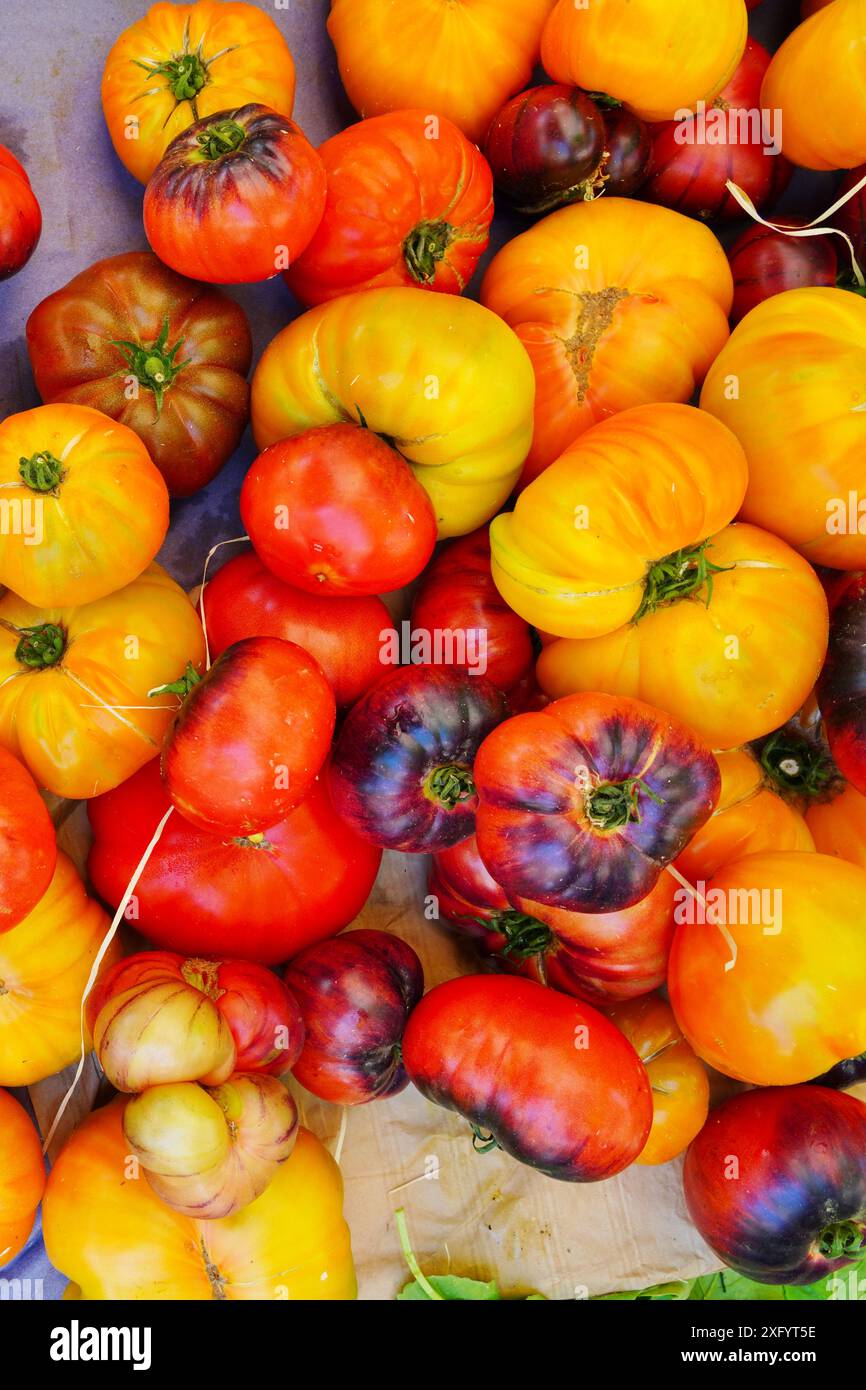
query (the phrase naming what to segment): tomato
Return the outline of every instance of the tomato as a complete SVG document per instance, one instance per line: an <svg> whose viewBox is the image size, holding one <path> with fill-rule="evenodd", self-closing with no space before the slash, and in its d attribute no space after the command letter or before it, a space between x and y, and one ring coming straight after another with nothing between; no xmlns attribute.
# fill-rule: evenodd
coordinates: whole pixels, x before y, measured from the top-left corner
<svg viewBox="0 0 866 1390"><path fill-rule="evenodd" d="M606 197L560 209L509 242L492 260L481 286L481 301L514 329L530 356L536 379L534 436L522 480L531 481L592 425L630 407L658 401L688 402L728 337L733 284L724 251L709 229L675 212L633 199Z"/></svg>
<svg viewBox="0 0 866 1390"><path fill-rule="evenodd" d="M769 850L788 850L809 851L815 847L810 829L801 813L781 795L753 752L747 749L734 749L715 753L721 773L721 793L713 815L695 835L676 860L676 868L696 886L707 881L721 868L747 855Z"/></svg>
<svg viewBox="0 0 866 1390"><path fill-rule="evenodd" d="M303 649L278 637L247 637L227 648L202 678L196 678L168 730L161 754L161 773L173 806L197 828L243 838L260 834L294 810L309 793L329 751L336 715L334 696L317 662Z"/></svg>
<svg viewBox="0 0 866 1390"><path fill-rule="evenodd" d="M0 937L0 1085L28 1086L58 1072L78 1058L81 1044L81 998L95 958L109 926L109 918L95 900L89 898L70 858L59 852L51 884L33 910L13 929ZM119 956L119 945L112 941L100 969L108 969ZM85 1044L90 1047L89 1032L85 1031Z"/></svg>
<svg viewBox="0 0 866 1390"><path fill-rule="evenodd" d="M490 164L497 189L520 211L538 215L582 198L589 199L602 187L606 129L602 112L588 94L575 87L550 85L531 88L510 100L495 117L485 138L484 151Z"/></svg>
<svg viewBox="0 0 866 1390"><path fill-rule="evenodd" d="M211 653L216 656L240 639L255 636L280 637L308 650L321 667L332 688L338 707L351 705L382 676L381 650L394 631L389 611L377 596L339 598L303 592L282 582L266 568L254 552L246 552L229 561L206 585L206 597L199 601L204 614Z"/></svg>
<svg viewBox="0 0 866 1390"><path fill-rule="evenodd" d="M150 695L153 689L180 676L189 663L200 668L205 660L202 627L184 591L157 565L152 565L134 582L104 598L80 606L35 608L8 592L0 600L0 744L23 761L39 785L64 798L87 798L116 786L157 754L178 704L172 695Z"/></svg>
<svg viewBox="0 0 866 1390"><path fill-rule="evenodd" d="M650 570L645 591L649 608L613 633L582 640L561 640L545 646L536 669L542 688L555 699L582 690L601 690L646 701L686 722L714 749L732 749L766 734L797 711L820 670L827 646L827 608L822 586L808 563L776 536L746 524L735 524L710 537L706 546L675 553ZM661 594L661 604L655 608L652 593Z"/></svg>
<svg viewBox="0 0 866 1390"><path fill-rule="evenodd" d="M657 996L648 996L608 1008L607 1015L631 1043L647 1070L652 1092L653 1110L652 1128L645 1146L635 1162L642 1165L655 1165L665 1163L682 1153L704 1126L709 1109L709 1082L706 1070L683 1037L669 1005Z"/></svg>
<svg viewBox="0 0 866 1390"><path fill-rule="evenodd" d="M850 570L866 567L866 531L857 489L862 483L861 461L866 438L866 385L866 302L854 294L835 288L805 288L776 295L757 306L736 329L707 375L700 405L730 427L744 446L749 466L749 481L741 519L766 527L795 547L812 563Z"/></svg>
<svg viewBox="0 0 866 1390"><path fill-rule="evenodd" d="M539 713L527 713L508 720L486 738L476 756L474 774L479 802L476 820L479 852L489 871L509 896L589 914L615 912L640 902L651 891L663 869L709 817L720 793L720 774L714 757L684 725L638 701L586 693L557 701Z"/></svg>
<svg viewBox="0 0 866 1390"><path fill-rule="evenodd" d="M750 310L772 296L791 289L813 286L834 287L839 264L833 236L792 237L758 223L753 223L728 247L728 256L734 279L734 299L731 317L733 325L738 324ZM785 217L778 224L794 228L805 225L805 219Z"/></svg>
<svg viewBox="0 0 866 1390"><path fill-rule="evenodd" d="M404 455L433 503L441 538L468 533L488 519L506 499L518 475L528 447L532 424L533 378L527 355L515 337L495 316L477 304L456 296L424 294L420 289L390 287L341 297L299 316L270 343L254 374L252 389L253 432L260 448L318 426L362 418L369 429L384 436Z"/></svg>
<svg viewBox="0 0 866 1390"><path fill-rule="evenodd" d="M228 1023L236 1048L236 1070L280 1077L292 1069L303 1046L304 1030L303 1019L292 995L274 974L254 963L240 960L213 962L197 960L186 962L187 978L194 979L198 987L215 1000L217 1007Z"/></svg>
<svg viewBox="0 0 866 1390"><path fill-rule="evenodd" d="M496 517L490 528L493 575L501 594L516 612L550 635L587 637L615 631L654 600L661 583L660 571L674 551L681 551L683 563L736 514L747 485L746 459L734 436L691 406L654 404L628 410L592 428L522 492L512 512ZM669 497L677 497L677 508L670 507ZM670 585L659 596L667 598Z"/></svg>
<svg viewBox="0 0 866 1390"><path fill-rule="evenodd" d="M305 1029L303 1050L293 1069L295 1078L315 1096L338 1105L355 1105L398 1094L409 1084L400 1053L406 1021L424 992L423 966L412 948L398 937L377 930L357 930L310 946L293 958L285 973L285 982L300 1007Z"/></svg>
<svg viewBox="0 0 866 1390"><path fill-rule="evenodd" d="M233 838L200 831L180 815L172 815L135 889L135 898L126 916L156 946L190 955L238 957L267 964L281 963L308 944L340 931L361 911L374 884L382 853L358 838L334 811L322 782L317 780L307 799L285 820L269 828L263 836ZM137 864L170 804L155 759L113 792L89 802L88 812L95 839L88 859L88 876L102 899L114 905L118 904Z"/></svg>
<svg viewBox="0 0 866 1390"><path fill-rule="evenodd" d="M866 663L862 657L866 638L866 576L854 575L833 606L828 655L816 692L829 746L837 767L859 793L866 795L866 735L863 730L866 713Z"/></svg>
<svg viewBox="0 0 866 1390"><path fill-rule="evenodd" d="M102 78L102 106L111 141L121 162L141 182L145 184L173 139L196 120L247 102L261 102L290 117L296 84L293 59L274 20L256 6L231 0L199 0L191 4L153 3L146 15L123 31L108 53Z"/></svg>
<svg viewBox="0 0 866 1390"><path fill-rule="evenodd" d="M765 851L725 865L702 891L703 902L684 895L677 908L678 928L671 953L668 982L671 1002L688 1042L706 1062L728 1075L756 1085L788 1085L808 1080L841 1060L866 1050L866 871L822 854L789 851Z"/></svg>
<svg viewBox="0 0 866 1390"><path fill-rule="evenodd" d="M403 1040L403 1061L411 1081L428 1100L465 1116L480 1143L496 1144L512 1157L562 1181L595 1182L619 1173L639 1156L651 1129L652 1105L646 1071L619 1030L594 1009L529 981L499 976L468 976L437 985L412 1012Z"/></svg>
<svg viewBox="0 0 866 1390"><path fill-rule="evenodd" d="M242 521L260 558L277 577L310 593L358 597L398 589L416 577L428 562L436 542L436 521L430 500L399 452L360 424L342 423L314 428L269 446L252 464L242 485L240 503Z"/></svg>
<svg viewBox="0 0 866 1390"><path fill-rule="evenodd" d="M167 534L168 518L168 490L142 443L130 429L83 405L51 404L8 416L0 425L0 486L3 498L3 545L0 549L0 582L35 606L77 605L99 599L136 579L154 557Z"/></svg>
<svg viewBox="0 0 866 1390"><path fill-rule="evenodd" d="M301 1128L291 1155L260 1198L233 1218L200 1221L178 1214L161 1201L146 1182L128 1176L128 1144L120 1124L126 1101L119 1098L88 1116L67 1142L52 1169L43 1206L43 1233L50 1262L74 1282L73 1296L89 1300L337 1300L354 1298L356 1289L348 1229L342 1217L342 1182L338 1166L312 1133Z"/></svg>
<svg viewBox="0 0 866 1390"><path fill-rule="evenodd" d="M237 447L248 417L249 388L246 379L253 347L245 311L224 293L179 277L149 252L130 252L95 263L38 304L27 321L28 350L38 391L45 402L69 402L93 407L135 431L167 483L171 496L189 496L212 479Z"/></svg>
<svg viewBox="0 0 866 1390"><path fill-rule="evenodd" d="M726 187L731 180L746 193L759 211L782 195L791 175L791 165L780 153L781 134L759 108L761 84L770 62L770 53L751 37L735 73L710 105L695 118L680 116L653 129L652 173L643 190L643 197L697 217L734 219L742 217L742 208Z"/></svg>
<svg viewBox="0 0 866 1390"><path fill-rule="evenodd" d="M866 0L840 0L808 18L791 33L775 54L761 89L761 107L779 112L784 154L796 164L816 170L847 169L866 161L866 97L862 77L862 46L866 23Z"/></svg>
<svg viewBox="0 0 866 1390"><path fill-rule="evenodd" d="M808 1085L747 1092L730 1098L712 1112L706 1125L689 1150L684 1167L684 1189L690 1217L715 1253L738 1272L759 1283L790 1285L813 1284L862 1258L866 1217L866 1106L854 1098Z"/></svg>
<svg viewBox="0 0 866 1390"><path fill-rule="evenodd" d="M626 107L600 103L605 125L605 147L608 155L603 171L605 196L627 196L636 192L646 180L652 163L652 140L649 126Z"/></svg>
<svg viewBox="0 0 866 1390"><path fill-rule="evenodd" d="M327 174L327 199L324 216L305 251L286 272L287 283L303 304L314 305L342 294L379 286L416 284L438 291L462 293L486 248L493 211L493 190L490 169L479 151L450 120L418 110L400 110L365 120L329 138L318 150Z"/></svg>
<svg viewBox="0 0 866 1390"><path fill-rule="evenodd" d="M320 158L295 123L263 106L254 103L217 112L192 124L172 141L147 183L143 204L144 229L153 251L176 272L196 279L226 284L264 281L291 264L309 243L325 209L326 175Z"/></svg>
<svg viewBox="0 0 866 1390"><path fill-rule="evenodd" d="M50 884L55 868L57 851L54 828L48 811L29 772L5 749L0 746L0 933L10 930L34 909Z"/></svg>
<svg viewBox="0 0 866 1390"><path fill-rule="evenodd" d="M26 264L38 243L42 226L41 210L24 168L5 146L0 145L0 281L14 275Z"/></svg>
<svg viewBox="0 0 866 1390"><path fill-rule="evenodd" d="M489 539L486 528L444 545L425 570L413 602L411 624L414 642L418 644L422 664L440 665L455 664L474 669L502 691L510 692L530 671L533 660L533 646L530 628L501 598L492 579ZM453 646L442 643L437 651L437 635L441 638L452 633ZM429 637L429 651L424 650L424 639Z"/></svg>
<svg viewBox="0 0 866 1390"><path fill-rule="evenodd" d="M506 957L521 960L539 951L547 951L553 941L550 929L515 909L502 888L491 876L478 852L476 838L473 834L453 845L431 855L428 882L428 896L435 901L436 919L444 918L448 925L457 927L461 936L467 938L483 957L500 954Z"/></svg>
<svg viewBox="0 0 866 1390"><path fill-rule="evenodd" d="M699 100L711 101L730 79L741 57L747 38L747 13L743 0L716 0L711 9L688 0L667 0L663 6L656 0L592 0L591 4L575 5L573 0L558 0L542 36L541 54L543 66L555 81L573 83L593 92L601 92L628 105L646 120L658 121L673 118L682 108L693 108Z"/></svg>
<svg viewBox="0 0 866 1390"><path fill-rule="evenodd" d="M480 744L507 712L504 695L485 679L459 670L408 666L387 674L349 712L337 738L330 767L330 789L336 810L360 836L382 847L413 853L428 853L458 842L472 834L478 802L473 777L473 762Z"/></svg>
<svg viewBox="0 0 866 1390"><path fill-rule="evenodd" d="M9 1092L0 1089L0 1270L12 1262L24 1247L29 1237L45 1185L45 1171L38 1134L27 1112Z"/></svg>
<svg viewBox="0 0 866 1390"><path fill-rule="evenodd" d="M327 29L336 50L341 80L354 107L364 118L413 106L451 119L475 142L480 143L494 114L508 97L526 85L538 60L541 30L555 0L466 0L458 7L435 0L418 0L414 5L383 5L380 0L332 0Z"/></svg>

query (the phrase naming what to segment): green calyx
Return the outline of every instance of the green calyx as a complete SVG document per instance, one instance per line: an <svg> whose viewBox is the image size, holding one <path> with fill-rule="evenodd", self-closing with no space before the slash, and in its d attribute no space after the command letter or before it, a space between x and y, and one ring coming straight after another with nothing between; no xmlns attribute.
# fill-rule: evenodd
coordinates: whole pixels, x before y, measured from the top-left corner
<svg viewBox="0 0 866 1390"><path fill-rule="evenodd" d="M808 802L829 797L842 785L842 778L829 752L816 740L788 728L783 728L775 732L759 745L758 754L761 766L772 786L783 795Z"/></svg>
<svg viewBox="0 0 866 1390"><path fill-rule="evenodd" d="M235 152L242 146L246 138L246 132L239 123L231 119L224 119L209 124L197 134L196 139L202 154L206 159L213 161Z"/></svg>
<svg viewBox="0 0 866 1390"><path fill-rule="evenodd" d="M821 1232L818 1243L818 1248L821 1255L828 1259L854 1258L866 1251L866 1228L860 1223L849 1220L836 1223L826 1228Z"/></svg>
<svg viewBox="0 0 866 1390"><path fill-rule="evenodd" d="M489 920L478 919L485 928L502 934L506 939L506 945L500 954L504 957L521 961L546 953L552 945L553 933L549 927L535 918L516 910L494 913Z"/></svg>
<svg viewBox="0 0 866 1390"><path fill-rule="evenodd" d="M473 1136L472 1140L473 1148L477 1153L484 1154L501 1147L497 1139L492 1135L488 1133L484 1133L475 1123L470 1122Z"/></svg>
<svg viewBox="0 0 866 1390"><path fill-rule="evenodd" d="M27 458L23 457L19 458L19 474L25 485L33 491L42 494L55 493L64 477L63 464L49 451L40 451Z"/></svg>
<svg viewBox="0 0 866 1390"><path fill-rule="evenodd" d="M419 223L404 239L402 248L405 261L410 274L418 284L430 284L435 277L437 265L443 259L448 248L456 235L455 230L449 223L443 220Z"/></svg>
<svg viewBox="0 0 866 1390"><path fill-rule="evenodd" d="M476 794L476 790L471 770L467 765L454 763L442 765L433 769L427 776L424 786L425 793L429 799L437 802L447 810L453 810L457 804L472 798Z"/></svg>
<svg viewBox="0 0 866 1390"><path fill-rule="evenodd" d="M192 663L188 662L184 674L176 680L154 688L148 691L148 697L153 697L165 694L175 694L185 699L196 685L200 683L202 678L195 669Z"/></svg>
<svg viewBox="0 0 866 1390"><path fill-rule="evenodd" d="M594 827L607 831L613 831L624 827L630 823L640 823L642 817L638 798L642 792L658 805L665 803L641 778L630 778L620 783L600 782L586 794L585 803L587 818Z"/></svg>
<svg viewBox="0 0 866 1390"><path fill-rule="evenodd" d="M64 631L58 624L44 623L27 628L17 629L20 639L16 647L15 654L16 661L31 670L39 670L54 666L62 659L66 645L66 639Z"/></svg>
<svg viewBox="0 0 866 1390"><path fill-rule="evenodd" d="M168 347L169 320L166 316L160 334L152 344L142 344L127 340L112 340L112 345L122 353L131 372L141 385L153 392L158 414L161 410L165 391L186 364L174 361L185 340L180 340L172 347Z"/></svg>
<svg viewBox="0 0 866 1390"><path fill-rule="evenodd" d="M167 84L177 102L193 101L209 80L207 64L199 51L182 53L158 64L140 60L133 60L151 76L164 76L167 80Z"/></svg>
<svg viewBox="0 0 866 1390"><path fill-rule="evenodd" d="M706 590L705 604L708 608L712 599L714 576L730 570L733 566L719 566L712 563L706 553L711 543L707 540L696 546L679 550L652 565L646 576L642 601L631 622L636 624L645 616L659 608L691 597Z"/></svg>

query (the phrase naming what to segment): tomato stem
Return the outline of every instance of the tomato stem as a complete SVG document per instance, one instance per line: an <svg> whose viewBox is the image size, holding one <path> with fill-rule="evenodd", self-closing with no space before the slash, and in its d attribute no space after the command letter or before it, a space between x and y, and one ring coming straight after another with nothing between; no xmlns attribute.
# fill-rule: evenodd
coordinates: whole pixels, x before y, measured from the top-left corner
<svg viewBox="0 0 866 1390"><path fill-rule="evenodd" d="M480 1154L485 1154L495 1149L501 1148L501 1146L496 1138L491 1134L483 1132L477 1124L470 1122L473 1135L472 1143L475 1151Z"/></svg>
<svg viewBox="0 0 866 1390"><path fill-rule="evenodd" d="M201 682L202 678L195 669L191 662L188 662L184 674L175 681L153 688L147 692L148 697L171 693L178 695L182 698L186 698L194 687Z"/></svg>
<svg viewBox="0 0 866 1390"><path fill-rule="evenodd" d="M175 358L184 341L180 340L171 348L167 347L170 320L166 317L159 335L150 345L127 340L111 340L111 345L117 348L124 357L130 370L140 384L154 393L158 415L162 409L164 392L187 363L176 363Z"/></svg>
<svg viewBox="0 0 866 1390"><path fill-rule="evenodd" d="M829 752L816 740L789 728L781 728L756 745L761 766L775 789L785 795L808 801L824 799L840 789L843 780Z"/></svg>
<svg viewBox="0 0 866 1390"><path fill-rule="evenodd" d="M404 239L402 248L404 257L409 273L417 283L428 284L434 280L438 263L442 260L455 235L455 229L445 220L420 222Z"/></svg>
<svg viewBox="0 0 866 1390"><path fill-rule="evenodd" d="M819 1238L819 1253L829 1259L852 1258L862 1253L866 1247L866 1228L863 1224L850 1220L833 1223L822 1231Z"/></svg>
<svg viewBox="0 0 866 1390"><path fill-rule="evenodd" d="M411 1246L406 1218L405 1209L401 1207L395 1213L395 1218L402 1251L407 1265L415 1280L430 1300L437 1301L445 1301L423 1273Z"/></svg>
<svg viewBox="0 0 866 1390"><path fill-rule="evenodd" d="M144 60L131 60L151 76L165 76L168 80L167 84L177 102L192 101L206 84L208 80L207 64L197 52L186 52L160 63L154 63Z"/></svg>
<svg viewBox="0 0 866 1390"><path fill-rule="evenodd" d="M231 119L226 119L210 124L196 135L197 142L204 157L212 161L237 151L246 140L246 132L239 123Z"/></svg>
<svg viewBox="0 0 866 1390"><path fill-rule="evenodd" d="M587 793L585 803L587 817L593 826L608 831L619 829L630 823L640 823L642 818L638 799L642 792L658 805L664 805L664 800L650 788L642 778L630 778L620 783L600 782Z"/></svg>
<svg viewBox="0 0 866 1390"><path fill-rule="evenodd" d="M459 803L475 797L476 790L471 770L467 765L454 763L440 765L432 770L427 776L424 787L425 793L430 799L438 802L447 810L452 810Z"/></svg>
<svg viewBox="0 0 866 1390"><path fill-rule="evenodd" d="M708 539L698 545L681 549L663 558L650 567L646 576L642 601L631 622L636 624L647 614L659 608L693 596L706 588L705 604L709 607L712 597L714 575L731 570L735 566L719 566L712 563L706 553L711 544Z"/></svg>
<svg viewBox="0 0 866 1390"><path fill-rule="evenodd" d="M553 941L553 933L550 928L537 919L516 910L509 910L495 913L487 920L476 919L489 930L498 932L506 937L506 945L500 954L504 957L522 961L547 952Z"/></svg>
<svg viewBox="0 0 866 1390"><path fill-rule="evenodd" d="M15 659L21 664L33 670L43 669L56 665L61 659L65 651L66 641L64 630L57 624L45 623L26 628L17 629L21 637L15 649Z"/></svg>
<svg viewBox="0 0 866 1390"><path fill-rule="evenodd" d="M19 474L26 486L37 493L55 493L65 474L62 463L49 451L40 451L27 458L22 456L19 460Z"/></svg>

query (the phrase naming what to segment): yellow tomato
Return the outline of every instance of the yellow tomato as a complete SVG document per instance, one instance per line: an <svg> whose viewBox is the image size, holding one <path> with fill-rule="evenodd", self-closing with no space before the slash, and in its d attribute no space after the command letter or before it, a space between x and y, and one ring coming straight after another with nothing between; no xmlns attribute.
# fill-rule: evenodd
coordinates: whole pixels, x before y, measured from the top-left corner
<svg viewBox="0 0 866 1390"><path fill-rule="evenodd" d="M790 290L762 302L743 319L709 371L700 403L738 436L749 461L749 483L741 518L774 531L813 563L850 571L866 567L866 503L863 484L866 449L866 302L857 295L834 287Z"/></svg>
<svg viewBox="0 0 866 1390"><path fill-rule="evenodd" d="M149 690L180 678L189 662L201 670L204 662L204 641L200 621L186 594L157 564L121 591L80 607L35 608L8 592L0 601L0 743L25 762L39 785L65 798L87 798L116 787L160 751L162 739L178 706L177 695L149 696Z"/></svg>
<svg viewBox="0 0 866 1390"><path fill-rule="evenodd" d="M69 404L51 404L7 417L0 425L0 507L4 533L0 550L0 582L28 602L40 606L88 603L128 584L151 562L166 536L169 519L168 490L139 437L129 428L88 407Z"/></svg>
<svg viewBox="0 0 866 1390"><path fill-rule="evenodd" d="M528 450L532 430L533 380L529 359L515 335L493 314L476 303L450 295L432 295L421 289L395 287L370 290L341 297L307 311L276 336L262 357L252 382L252 423L259 448L314 427L351 419L388 438L404 456L433 502L441 538L468 533L490 518L509 496Z"/></svg>
<svg viewBox="0 0 866 1390"><path fill-rule="evenodd" d="M866 797L849 783L843 782L828 793L827 800L815 800L805 812L805 820L817 848L822 853L839 857L866 869Z"/></svg>
<svg viewBox="0 0 866 1390"><path fill-rule="evenodd" d="M89 898L71 860L60 852L52 883L38 905L20 924L0 937L0 1085L27 1086L48 1077L77 1059L80 1049L80 1011L81 999L92 964L110 923L107 915L95 900ZM113 941L102 968L106 969L120 956L119 944Z"/></svg>
<svg viewBox="0 0 866 1390"><path fill-rule="evenodd" d="M107 56L101 88L103 111L114 148L125 168L145 184L171 141L197 119L250 103L262 104L290 117L296 84L293 58L274 20L256 5L220 0L199 0L191 4L158 3L120 35Z"/></svg>
<svg viewBox="0 0 866 1390"><path fill-rule="evenodd" d="M12 1261L26 1244L45 1185L45 1172L38 1135L28 1114L12 1095L0 1088L0 1269Z"/></svg>
<svg viewBox="0 0 866 1390"><path fill-rule="evenodd" d="M791 717L806 698L821 668L827 648L829 622L826 597L815 572L795 551L771 534L745 524L734 524L711 537L703 556L720 571L686 598L667 602L604 636L547 643L538 660L537 673L541 688L554 698L580 691L598 691L640 699L684 721L714 749L730 749L767 734Z"/></svg>
<svg viewBox="0 0 866 1390"><path fill-rule="evenodd" d="M654 994L624 1002L604 1011L631 1043L647 1070L652 1092L653 1120L651 1132L643 1150L635 1162L642 1165L655 1165L664 1163L682 1153L701 1129L707 1117L709 1104L709 1083L706 1069L685 1040L669 1004Z"/></svg>
<svg viewBox="0 0 866 1390"><path fill-rule="evenodd" d="M75 1282L74 1296L90 1300L349 1300L357 1295L349 1232L342 1215L342 1179L336 1163L312 1133L301 1128L293 1151L262 1195L232 1217L204 1220L189 1219L162 1203L130 1161L120 1122L125 1100L120 1098L89 1116L64 1147L51 1172L43 1206L43 1233L51 1263Z"/></svg>

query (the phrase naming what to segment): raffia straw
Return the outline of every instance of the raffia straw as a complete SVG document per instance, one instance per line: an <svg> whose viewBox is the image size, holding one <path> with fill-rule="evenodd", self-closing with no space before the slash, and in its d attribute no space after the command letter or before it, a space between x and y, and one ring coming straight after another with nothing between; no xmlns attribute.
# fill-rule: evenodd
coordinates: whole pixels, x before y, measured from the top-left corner
<svg viewBox="0 0 866 1390"><path fill-rule="evenodd" d="M204 594L207 582L207 573L210 561L219 549L225 546L249 541L247 534L240 537L230 538L219 542L211 548L206 557L204 563L199 596L199 602L205 645L206 669L210 670L211 662L204 599Z"/></svg>
<svg viewBox="0 0 866 1390"><path fill-rule="evenodd" d="M857 260L853 244L849 236L840 229L821 225L866 186L866 174L848 192L841 197L826 211L802 228L791 228L767 220L760 215L748 194L740 187L729 179L725 184L732 197L754 221L779 233L796 238L831 234L841 237L847 245L851 260L853 274L859 287L866 288L866 278Z"/></svg>
<svg viewBox="0 0 866 1390"><path fill-rule="evenodd" d="M708 906L705 898L673 865L667 864L666 869L689 895L699 902L703 908L707 922L717 927L731 952L731 959L725 963L724 970L728 972L735 967L738 951L737 944L729 930L727 925L718 921L714 912Z"/></svg>

